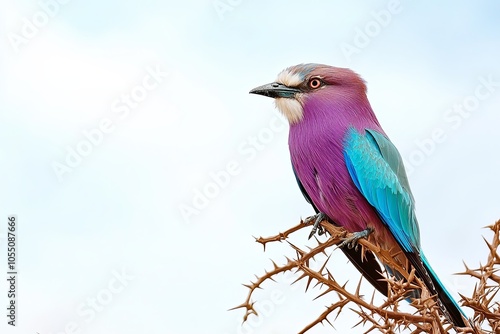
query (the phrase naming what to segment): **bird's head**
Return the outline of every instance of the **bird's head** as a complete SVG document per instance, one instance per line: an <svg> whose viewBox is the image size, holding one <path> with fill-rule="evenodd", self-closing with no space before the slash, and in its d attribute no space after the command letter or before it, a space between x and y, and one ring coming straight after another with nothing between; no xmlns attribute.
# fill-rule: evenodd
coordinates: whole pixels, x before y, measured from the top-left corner
<svg viewBox="0 0 500 334"><path fill-rule="evenodd" d="M278 109L285 115L291 125L298 123L304 119L306 107L314 102L315 105L327 107L329 103L337 103L345 105L351 101L354 102L359 99L366 99L366 85L359 75L347 68L340 68L319 64L301 64L287 68L280 73L275 82L254 88L249 93L262 95L274 98Z"/></svg>

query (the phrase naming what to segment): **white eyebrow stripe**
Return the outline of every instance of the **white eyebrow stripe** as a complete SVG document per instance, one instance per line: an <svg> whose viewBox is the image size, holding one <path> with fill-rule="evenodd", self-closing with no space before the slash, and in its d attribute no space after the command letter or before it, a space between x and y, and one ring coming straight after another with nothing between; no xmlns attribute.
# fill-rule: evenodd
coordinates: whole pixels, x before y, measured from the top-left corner
<svg viewBox="0 0 500 334"><path fill-rule="evenodd" d="M303 80L301 76L297 73L290 72L290 69L286 69L279 73L277 78L276 81L285 85L289 87L295 87L301 84Z"/></svg>

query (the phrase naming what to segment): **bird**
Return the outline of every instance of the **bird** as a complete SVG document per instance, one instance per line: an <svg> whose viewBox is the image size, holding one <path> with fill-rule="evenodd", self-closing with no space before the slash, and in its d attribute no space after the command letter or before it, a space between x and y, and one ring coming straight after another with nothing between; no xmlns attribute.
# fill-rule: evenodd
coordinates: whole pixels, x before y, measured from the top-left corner
<svg viewBox="0 0 500 334"><path fill-rule="evenodd" d="M353 247L360 238L371 237L382 249L399 251L415 270L416 276L423 281L432 296L436 296L443 313L456 327L465 327L465 315L430 265L421 248L419 227L415 212L415 204L401 155L382 128L368 100L366 82L351 69L313 63L305 63L289 67L280 72L274 82L254 88L249 93L266 96L274 99L277 108L289 122L289 134L288 143L293 171L299 187L305 198L313 207L316 213L307 220L315 222L310 237L316 232L321 221L325 220L342 227L353 235L341 244L341 249L367 280L384 295L388 296L388 288L374 254L369 251L362 255L358 247ZM388 272L399 277L390 267L384 264ZM417 292L411 296L419 296Z"/></svg>

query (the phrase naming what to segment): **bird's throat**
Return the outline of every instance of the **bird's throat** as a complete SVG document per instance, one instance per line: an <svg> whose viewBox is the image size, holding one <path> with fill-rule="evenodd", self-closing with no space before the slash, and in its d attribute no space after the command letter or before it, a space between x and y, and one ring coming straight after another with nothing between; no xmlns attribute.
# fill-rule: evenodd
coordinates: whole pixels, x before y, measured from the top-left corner
<svg viewBox="0 0 500 334"><path fill-rule="evenodd" d="M297 98L276 98L275 101L276 106L280 111L287 119L291 125L300 122L303 118L303 107L301 103L296 99Z"/></svg>

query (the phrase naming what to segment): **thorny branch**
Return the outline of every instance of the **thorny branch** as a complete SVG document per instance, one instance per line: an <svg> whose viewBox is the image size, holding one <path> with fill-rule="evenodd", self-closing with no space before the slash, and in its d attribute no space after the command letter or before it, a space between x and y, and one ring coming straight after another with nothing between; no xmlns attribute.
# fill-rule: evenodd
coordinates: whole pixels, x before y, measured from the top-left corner
<svg viewBox="0 0 500 334"><path fill-rule="evenodd" d="M494 233L491 243L483 238L489 250L488 258L485 264L475 269L470 269L464 262L465 270L459 275L468 275L478 281L475 286L473 293L471 297L461 295L464 306L474 309L473 321L479 328L486 322L492 332L497 334L500 330L500 313L499 300L494 300L500 288L500 276L495 275L500 268L500 257L498 254L498 249L500 245L500 220L493 225L486 227Z"/></svg>
<svg viewBox="0 0 500 334"><path fill-rule="evenodd" d="M395 253L382 249L364 238L358 241L362 252L370 251L403 275L404 279L399 280L385 273L390 295L381 302L375 302L375 290L371 299L366 301L360 293L361 278L354 291L349 291L345 285L338 282L327 267L329 256L348 234L344 229L325 222L320 223L329 236L325 242L316 238L317 246L304 250L287 241L289 236L311 225L302 222L277 235L265 238L261 237L255 239L266 249L266 244L285 241L295 250L296 256L292 259L287 257L285 264L279 265L272 261L274 267L248 284L244 284L249 290L245 301L232 309L245 308L244 321L252 314L258 316L252 297L257 289L261 288L262 284L269 280L274 281L276 275L290 271L299 272L300 276L294 283L305 279L307 281L306 290L312 285L321 287L322 291L315 299L327 295L332 298L331 304L325 310L302 329L298 333L304 333L319 324L325 322L331 325L344 312L352 311L358 315L361 320L354 326L363 325L366 333L377 331L383 333L394 333L404 330L409 330L413 333L447 333L453 330L459 333L500 333L500 304L495 298L500 289L500 257L498 250L500 243L500 220L488 227L494 234L492 242L485 241L489 251L487 262L476 269L471 269L465 264L465 271L460 275L467 275L478 281L471 297L461 295L463 307L471 308L475 314L470 320L470 327L454 329L452 324L441 314L439 307L424 285L415 275L414 269L408 272L402 264L395 260ZM408 292L415 289L421 289L421 297L411 303L414 309L414 313L400 311L399 303L407 303ZM310 264L320 253L328 257L320 269L313 269Z"/></svg>

